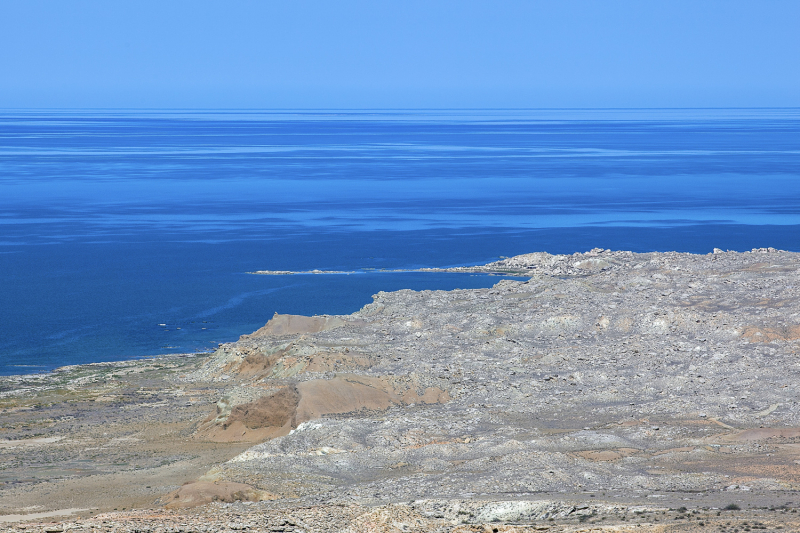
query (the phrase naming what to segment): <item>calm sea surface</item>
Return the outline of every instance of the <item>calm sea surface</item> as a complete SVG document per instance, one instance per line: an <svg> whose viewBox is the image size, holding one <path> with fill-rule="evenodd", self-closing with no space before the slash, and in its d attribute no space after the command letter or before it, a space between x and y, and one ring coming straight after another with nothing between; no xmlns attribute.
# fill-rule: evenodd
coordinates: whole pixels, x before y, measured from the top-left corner
<svg viewBox="0 0 800 533"><path fill-rule="evenodd" d="M0 112L0 374L37 372L69 364L209 349L262 326L274 313L334 314L355 312L380 290L488 287L497 277L445 274L381 273L369 269L477 264L525 252L571 253L598 247L639 251L674 250L707 253L714 247L742 250L765 246L800 251L800 109L725 110L602 110L395 112ZM255 276L246 272L259 269L300 270L312 269L361 270L352 275Z"/></svg>

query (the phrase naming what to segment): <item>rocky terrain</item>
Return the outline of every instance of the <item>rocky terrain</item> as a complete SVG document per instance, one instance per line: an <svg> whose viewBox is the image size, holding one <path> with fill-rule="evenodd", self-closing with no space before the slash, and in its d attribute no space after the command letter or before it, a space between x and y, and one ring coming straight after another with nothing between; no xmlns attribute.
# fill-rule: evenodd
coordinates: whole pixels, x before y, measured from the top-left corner
<svg viewBox="0 0 800 533"><path fill-rule="evenodd" d="M526 254L483 266L450 270L519 275L519 281L502 280L491 289L381 293L353 315L307 317L277 315L263 328L208 355L68 369L51 376L2 378L0 421L0 511L7 515L87 508L69 528L117 527L143 531L186 522L185 530L259 529L266 531L575 531L592 528L679 531L712 527L720 531L795 527L800 483L800 412L798 406L800 327L800 254L767 249L699 255L675 253L638 254L598 249L575 255ZM88 518L89 508L119 514ZM165 509L120 513L123 507Z"/></svg>
<svg viewBox="0 0 800 533"><path fill-rule="evenodd" d="M178 511L155 509L97 514L91 517L64 520L60 522L29 521L0 527L4 533L31 531L47 533L113 531L159 533L237 531L248 531L270 533L319 532L366 533L382 532L405 533L581 533L597 532L616 533L668 532L697 533L703 531L730 533L769 531L798 531L800 520L794 510L786 507L746 511L742 510L672 509L653 507L625 507L593 504L574 506L566 506L551 502L510 501L489 503L454 501L414 501L416 502L368 506L353 504L277 505L261 502L213 503L200 507Z"/></svg>

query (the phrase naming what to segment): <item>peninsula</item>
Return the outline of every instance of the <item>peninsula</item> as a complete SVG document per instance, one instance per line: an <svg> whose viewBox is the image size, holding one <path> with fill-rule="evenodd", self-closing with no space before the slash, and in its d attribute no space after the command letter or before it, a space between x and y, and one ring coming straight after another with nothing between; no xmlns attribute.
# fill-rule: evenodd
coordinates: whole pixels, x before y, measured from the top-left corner
<svg viewBox="0 0 800 533"><path fill-rule="evenodd" d="M276 314L263 328L209 353L63 368L51 374L0 377L0 530L87 531L97 528L132 531L378 531L383 532L684 531L800 528L800 412L797 393L800 382L800 254L765 248L742 253L717 250L706 255L595 250L571 255L526 254L482 266L451 269L519 276L488 289L382 292L353 315L308 317Z"/></svg>

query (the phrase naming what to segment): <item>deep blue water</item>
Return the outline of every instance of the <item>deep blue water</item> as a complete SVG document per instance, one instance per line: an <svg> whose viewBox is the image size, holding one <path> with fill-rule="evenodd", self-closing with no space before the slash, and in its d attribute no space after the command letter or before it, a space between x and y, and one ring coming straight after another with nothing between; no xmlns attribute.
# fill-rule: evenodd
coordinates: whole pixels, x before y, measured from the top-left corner
<svg viewBox="0 0 800 533"><path fill-rule="evenodd" d="M208 349L262 326L274 312L312 314L354 312L380 290L466 288L493 285L497 277L463 275L366 272L352 275L256 276L245 273L257 269L370 269L475 264L530 251L569 253L598 247L639 251L674 250L707 253L714 247L739 250L765 246L800 251L800 109L728 110L610 110L379 112L2 112L0 121L0 374L40 371L68 364Z"/></svg>

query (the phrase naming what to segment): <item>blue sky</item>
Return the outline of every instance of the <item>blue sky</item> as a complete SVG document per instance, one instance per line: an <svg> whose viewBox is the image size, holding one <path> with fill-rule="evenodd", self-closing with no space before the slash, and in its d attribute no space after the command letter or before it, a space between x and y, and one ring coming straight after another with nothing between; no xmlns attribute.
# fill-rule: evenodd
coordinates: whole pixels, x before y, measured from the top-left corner
<svg viewBox="0 0 800 533"><path fill-rule="evenodd" d="M3 0L0 4L0 108L62 107L73 108L388 108L561 107L665 107L800 106L800 1L764 0L755 1L647 0L559 1L513 0L291 1Z"/></svg>

